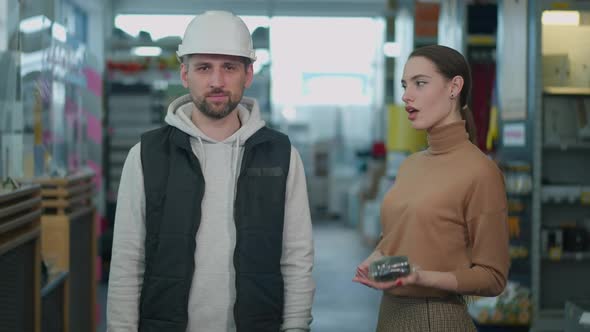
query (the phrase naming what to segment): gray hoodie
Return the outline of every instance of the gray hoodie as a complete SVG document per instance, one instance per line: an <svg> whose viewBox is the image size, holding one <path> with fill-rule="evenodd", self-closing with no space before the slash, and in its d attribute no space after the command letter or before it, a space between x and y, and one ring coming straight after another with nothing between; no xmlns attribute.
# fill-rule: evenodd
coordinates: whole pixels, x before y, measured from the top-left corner
<svg viewBox="0 0 590 332"><path fill-rule="evenodd" d="M217 141L207 136L191 122L191 113L194 106L188 94L173 101L170 105L165 119L166 123L181 130L189 135L192 149L200 162L206 184L202 207L201 223L196 236L195 268L188 305L189 321L187 332L223 332L236 330L233 314L233 307L236 297L233 255L236 239L236 231L233 216L233 207L237 180L244 148L243 143L266 123L261 119L256 100L244 97L237 109L242 127L224 141ZM144 271L145 197L140 152L140 142L130 150L123 168L118 195L107 303L107 330L111 332L138 331L139 300ZM284 322L281 331L308 331L312 319L311 309L315 287L312 277L313 255L312 231L304 170L299 153L292 147L287 186L281 266L285 288Z"/></svg>

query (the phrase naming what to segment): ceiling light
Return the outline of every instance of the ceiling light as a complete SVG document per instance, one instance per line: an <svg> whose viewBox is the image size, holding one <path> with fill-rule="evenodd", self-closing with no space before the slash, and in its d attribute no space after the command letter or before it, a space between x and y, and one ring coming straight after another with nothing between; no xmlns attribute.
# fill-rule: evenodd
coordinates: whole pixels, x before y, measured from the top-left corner
<svg viewBox="0 0 590 332"><path fill-rule="evenodd" d="M395 42L386 42L383 47L384 56L394 58L399 57L401 53L401 46L399 43Z"/></svg>
<svg viewBox="0 0 590 332"><path fill-rule="evenodd" d="M292 106L286 106L281 112L284 117L287 121L293 122L297 117L297 113L296 109Z"/></svg>
<svg viewBox="0 0 590 332"><path fill-rule="evenodd" d="M51 25L51 20L42 14L37 16L30 17L21 21L19 27L21 32L28 34L40 31L49 28Z"/></svg>
<svg viewBox="0 0 590 332"><path fill-rule="evenodd" d="M136 47L132 48L131 52L135 55L138 56L158 56L162 53L162 49L159 47L145 46L141 46L143 47Z"/></svg>
<svg viewBox="0 0 590 332"><path fill-rule="evenodd" d="M547 11L543 11L542 16L542 25L559 25L578 26L580 23L580 12L576 11L558 11L551 10Z"/></svg>
<svg viewBox="0 0 590 332"><path fill-rule="evenodd" d="M55 39L64 43L66 42L67 38L67 32L64 26L58 23L53 23L52 28L52 35Z"/></svg>

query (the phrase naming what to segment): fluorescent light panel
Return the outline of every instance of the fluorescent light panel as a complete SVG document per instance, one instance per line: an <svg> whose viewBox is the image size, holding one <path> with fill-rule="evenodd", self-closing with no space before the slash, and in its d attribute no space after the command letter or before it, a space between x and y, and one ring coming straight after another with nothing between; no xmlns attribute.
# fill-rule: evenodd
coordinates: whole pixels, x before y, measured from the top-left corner
<svg viewBox="0 0 590 332"><path fill-rule="evenodd" d="M157 40L164 37L173 36L182 37L187 26L194 17L194 15L158 15L136 14L119 14L115 16L114 22L115 26L133 37L137 37L141 30L148 32L153 40ZM263 16L240 16L248 27L251 33L259 26L268 26L270 23L270 18Z"/></svg>
<svg viewBox="0 0 590 332"><path fill-rule="evenodd" d="M399 57L401 53L401 47L399 43L395 42L386 42L383 47L384 56L394 58Z"/></svg>
<svg viewBox="0 0 590 332"><path fill-rule="evenodd" d="M158 56L162 53L162 49L159 47L153 47L144 46L140 47L136 47L132 48L132 53L137 56Z"/></svg>
<svg viewBox="0 0 590 332"><path fill-rule="evenodd" d="M28 34L37 32L49 28L51 25L51 20L44 15L33 16L22 20L19 26L21 32Z"/></svg>
<svg viewBox="0 0 590 332"><path fill-rule="evenodd" d="M542 16L542 25L556 25L577 26L580 24L580 11L559 11L549 10L547 11L543 11Z"/></svg>
<svg viewBox="0 0 590 332"><path fill-rule="evenodd" d="M67 39L67 32L64 26L58 23L53 23L52 28L52 33L53 37L57 40L65 43Z"/></svg>

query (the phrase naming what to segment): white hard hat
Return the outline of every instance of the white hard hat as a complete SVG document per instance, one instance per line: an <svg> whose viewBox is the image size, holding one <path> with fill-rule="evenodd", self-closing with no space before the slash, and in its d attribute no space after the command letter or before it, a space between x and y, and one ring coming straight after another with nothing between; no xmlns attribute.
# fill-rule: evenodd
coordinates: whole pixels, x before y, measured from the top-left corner
<svg viewBox="0 0 590 332"><path fill-rule="evenodd" d="M208 11L200 15L195 16L188 25L186 29L181 43L178 48L177 55L181 59L184 55L195 54L219 54L246 57L255 62L256 58L252 40L250 33L245 23L240 18L229 12L223 11Z"/></svg>

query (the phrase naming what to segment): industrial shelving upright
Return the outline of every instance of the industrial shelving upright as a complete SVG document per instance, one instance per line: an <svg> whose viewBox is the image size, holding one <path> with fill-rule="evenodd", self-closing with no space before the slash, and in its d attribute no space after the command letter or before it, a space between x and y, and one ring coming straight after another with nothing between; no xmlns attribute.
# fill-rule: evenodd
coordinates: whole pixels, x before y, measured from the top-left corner
<svg viewBox="0 0 590 332"><path fill-rule="evenodd" d="M527 91L529 114L533 114L533 179L532 214L533 220L531 257L532 269L533 319L532 331L563 331L566 317L565 302L589 299L590 292L590 246L581 244L577 250L573 251L563 247L565 239L559 245L559 231L572 225L590 231L590 209L587 195L590 195L590 173L586 170L590 164L590 140L579 132L565 129L580 126L579 117L584 109L590 107L590 87L550 86L543 82L543 29L541 18L543 11L555 9L551 0L529 2L529 47L528 64L529 74ZM590 4L568 1L566 9L590 11ZM590 240L586 233L586 242Z"/></svg>

